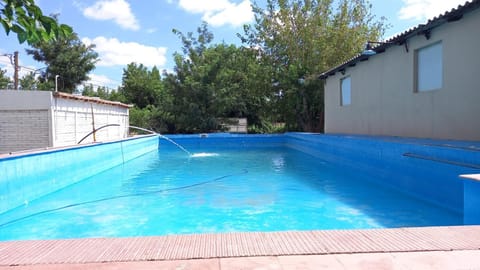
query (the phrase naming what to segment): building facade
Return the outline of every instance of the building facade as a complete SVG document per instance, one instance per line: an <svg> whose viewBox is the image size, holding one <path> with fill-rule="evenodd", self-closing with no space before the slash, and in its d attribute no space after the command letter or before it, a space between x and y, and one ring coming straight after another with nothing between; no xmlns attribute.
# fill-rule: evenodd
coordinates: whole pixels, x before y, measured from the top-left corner
<svg viewBox="0 0 480 270"><path fill-rule="evenodd" d="M39 148L68 146L75 145L84 137L95 129L99 129L94 135L87 136L82 143L90 143L94 141L109 141L128 137L129 115L129 105L118 102L107 101L96 98L79 96L57 92L0 90L0 154ZM106 125L111 125L104 128L100 128Z"/></svg>
<svg viewBox="0 0 480 270"><path fill-rule="evenodd" d="M377 45L370 54L364 53L320 75L325 81L325 133L378 135L459 140L480 140L480 85L478 81L480 74L480 1L475 0L448 12Z"/></svg>

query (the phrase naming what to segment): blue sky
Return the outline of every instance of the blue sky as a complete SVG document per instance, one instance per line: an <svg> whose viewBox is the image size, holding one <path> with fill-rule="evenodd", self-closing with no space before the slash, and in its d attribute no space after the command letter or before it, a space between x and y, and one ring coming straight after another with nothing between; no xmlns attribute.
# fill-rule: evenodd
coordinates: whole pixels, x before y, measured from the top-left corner
<svg viewBox="0 0 480 270"><path fill-rule="evenodd" d="M239 43L236 33L242 33L242 24L253 22L253 14L250 7L253 0L126 0L36 0L45 14L59 13L59 22L69 24L86 44L95 43L100 59L96 68L90 75L92 84L115 88L120 84L123 71L127 64L134 62L141 63L149 67L157 66L161 70L172 70L174 65L172 54L181 49L181 42L171 31L173 27L185 33L193 31L204 21L208 21L210 30L215 34L214 42ZM404 31L465 2L465 0L370 0L375 16L386 17L391 27L386 33L385 38ZM16 36L12 34L8 36L0 30L0 55L19 51L21 69L20 76L32 70L43 68L43 64L35 61L24 51L29 45L19 45ZM11 76L13 68L8 57L0 56L0 69L5 69ZM255 0L261 5L266 0Z"/></svg>

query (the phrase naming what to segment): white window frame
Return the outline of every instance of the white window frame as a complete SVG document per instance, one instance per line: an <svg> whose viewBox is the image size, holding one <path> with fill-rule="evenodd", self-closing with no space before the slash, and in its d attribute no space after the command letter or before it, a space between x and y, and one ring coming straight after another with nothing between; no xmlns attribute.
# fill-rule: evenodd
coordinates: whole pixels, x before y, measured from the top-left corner
<svg viewBox="0 0 480 270"><path fill-rule="evenodd" d="M422 92L436 90L443 88L443 46L442 42L437 42L432 44L416 50L415 53L415 92Z"/></svg>
<svg viewBox="0 0 480 270"><path fill-rule="evenodd" d="M351 105L351 78L352 77L348 76L340 79L340 106L347 106Z"/></svg>

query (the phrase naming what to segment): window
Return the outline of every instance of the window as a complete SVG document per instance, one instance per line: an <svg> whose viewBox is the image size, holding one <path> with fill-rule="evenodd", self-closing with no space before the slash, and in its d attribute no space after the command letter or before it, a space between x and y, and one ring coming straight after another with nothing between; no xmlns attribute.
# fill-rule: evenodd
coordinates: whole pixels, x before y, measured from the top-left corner
<svg viewBox="0 0 480 270"><path fill-rule="evenodd" d="M340 97L341 101L340 105L342 106L346 106L351 104L351 80L350 76L342 79L341 80L341 93Z"/></svg>
<svg viewBox="0 0 480 270"><path fill-rule="evenodd" d="M443 58L442 54L443 50L441 42L420 49L416 51L416 90L417 92L434 90L442 88L443 80Z"/></svg>

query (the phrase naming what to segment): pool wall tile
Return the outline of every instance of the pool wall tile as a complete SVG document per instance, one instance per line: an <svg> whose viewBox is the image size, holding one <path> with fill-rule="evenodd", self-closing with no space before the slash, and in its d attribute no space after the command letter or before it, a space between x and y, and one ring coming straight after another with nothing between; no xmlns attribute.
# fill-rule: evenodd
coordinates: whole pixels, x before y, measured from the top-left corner
<svg viewBox="0 0 480 270"><path fill-rule="evenodd" d="M467 202L464 197L467 191L458 175L480 173L480 143L387 137L313 134L309 133L292 133L268 135L255 135L216 133L215 134L169 135L170 139L189 149L197 151L211 151L228 148L266 148L287 147L304 152L323 162L339 164L347 169L356 169L359 179L373 181L463 214ZM0 159L0 213L26 203L31 200L96 174L151 151L181 151L177 146L157 136L149 136L130 140L51 151L17 157ZM478 188L472 188L467 195L478 199Z"/></svg>
<svg viewBox="0 0 480 270"><path fill-rule="evenodd" d="M346 168L351 168L357 170L372 180L430 202L460 213L464 212L464 184L458 175L472 173L478 173L480 169L480 148L478 142L463 142L383 137L308 134L300 133L286 133L286 146L309 154L325 162L330 162L340 164ZM477 192L475 196L480 196Z"/></svg>
<svg viewBox="0 0 480 270"><path fill-rule="evenodd" d="M184 135L169 135L168 137L187 148L193 148L197 150L213 151L217 148L232 147L287 147L298 150L311 155L322 162L329 162L342 165L347 169L353 169L359 173L358 178L367 179L381 184L459 213L464 213L464 182L458 175L480 173L480 143L476 142L406 138L377 136L347 135L336 135L309 133L292 133L265 135L225 134L227 133ZM161 139L159 144L160 152L170 150L176 146L166 141Z"/></svg>
<svg viewBox="0 0 480 270"><path fill-rule="evenodd" d="M281 134L274 134L264 135L266 134L255 135L219 133L214 133L212 134L179 135L168 135L168 138L188 149L194 149L201 152L215 151L216 149L235 148L249 148L260 147L264 148L273 147L284 147L285 135ZM178 147L164 139L160 139L159 146L160 152L174 149L178 149Z"/></svg>
<svg viewBox="0 0 480 270"><path fill-rule="evenodd" d="M469 225L480 224L480 181L475 180L465 179L464 182L464 202L465 206L464 219L464 224Z"/></svg>
<svg viewBox="0 0 480 270"><path fill-rule="evenodd" d="M0 213L28 203L28 202L104 171L149 152L158 150L158 136L146 136L120 141L53 150L0 159L0 201Z"/></svg>

